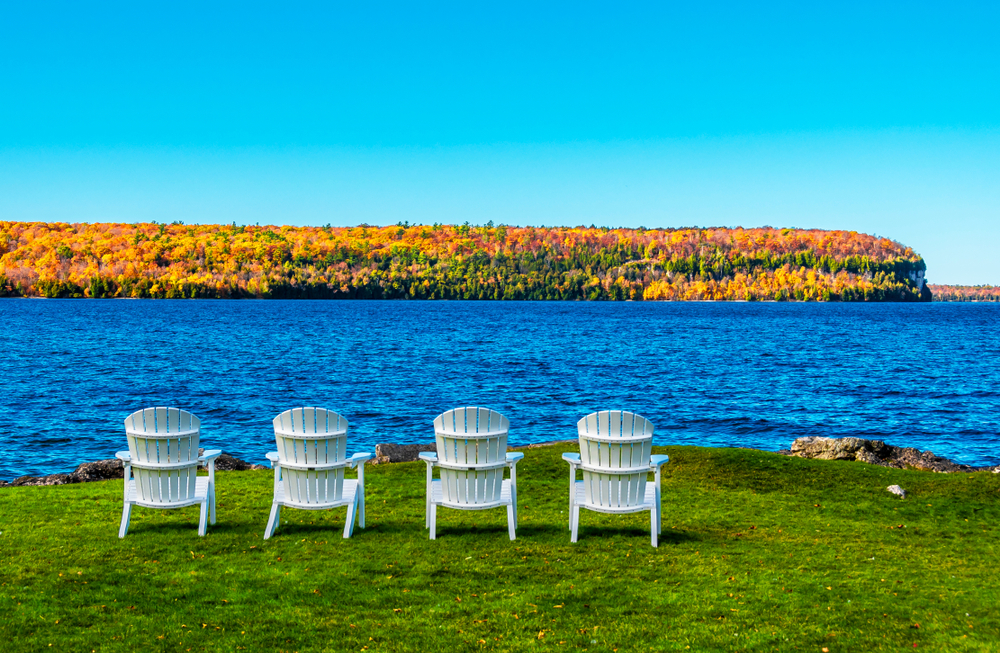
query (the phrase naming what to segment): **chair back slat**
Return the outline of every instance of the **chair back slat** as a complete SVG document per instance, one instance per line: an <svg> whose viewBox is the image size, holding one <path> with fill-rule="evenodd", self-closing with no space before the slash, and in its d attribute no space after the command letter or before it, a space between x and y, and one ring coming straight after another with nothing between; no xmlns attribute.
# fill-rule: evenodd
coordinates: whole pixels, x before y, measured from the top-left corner
<svg viewBox="0 0 1000 653"><path fill-rule="evenodd" d="M626 508L641 505L644 500L648 471L636 469L648 467L650 459L653 434L653 424L643 417L626 411L601 411L589 415L578 421L578 431L583 475L585 502L599 507Z"/></svg>
<svg viewBox="0 0 1000 653"><path fill-rule="evenodd" d="M168 504L188 501L194 498L198 466L198 451L200 435L200 420L190 412L172 407L156 407L139 410L126 417L124 422L133 471L136 483L137 501L150 504Z"/></svg>
<svg viewBox="0 0 1000 653"><path fill-rule="evenodd" d="M480 407L466 407L449 410L434 419L435 437L441 478L442 498L447 503L472 506L498 502L501 495L503 472L506 459L509 419L496 411ZM475 469L454 469L463 465Z"/></svg>
<svg viewBox="0 0 1000 653"><path fill-rule="evenodd" d="M320 469L298 469L282 466L282 481L288 502L306 505L316 505L339 502L343 499L345 468L321 469L325 466L342 463L346 460L346 448L348 421L336 412L317 407L301 407L285 411L273 419L277 449L280 462Z"/></svg>

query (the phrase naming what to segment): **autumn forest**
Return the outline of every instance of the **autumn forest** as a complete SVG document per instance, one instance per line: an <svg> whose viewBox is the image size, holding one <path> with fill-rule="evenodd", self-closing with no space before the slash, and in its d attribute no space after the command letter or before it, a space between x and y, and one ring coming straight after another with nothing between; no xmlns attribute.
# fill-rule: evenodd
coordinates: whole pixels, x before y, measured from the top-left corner
<svg viewBox="0 0 1000 653"><path fill-rule="evenodd" d="M332 298L528 300L696 300L929 301L931 291L922 283L925 263L912 249L888 239L855 232L764 228L633 229L443 225L317 227L157 224L87 224L0 222L0 296L122 298Z"/></svg>

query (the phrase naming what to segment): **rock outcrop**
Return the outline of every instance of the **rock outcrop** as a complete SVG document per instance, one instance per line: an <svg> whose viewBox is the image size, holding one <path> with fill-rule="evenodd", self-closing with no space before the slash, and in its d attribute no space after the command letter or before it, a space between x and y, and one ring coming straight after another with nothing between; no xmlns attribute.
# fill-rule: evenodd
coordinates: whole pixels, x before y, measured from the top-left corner
<svg viewBox="0 0 1000 653"><path fill-rule="evenodd" d="M436 444L408 444L378 443L375 448L375 458L372 464L379 464L403 462L410 462L418 460L419 453L424 452L436 452Z"/></svg>
<svg viewBox="0 0 1000 653"><path fill-rule="evenodd" d="M216 458L215 465L216 471L241 471L267 469L267 465L252 464L224 453ZM203 448L199 448L199 455L204 455L205 449Z"/></svg>
<svg viewBox="0 0 1000 653"><path fill-rule="evenodd" d="M405 444L381 443L376 445L376 456L371 464L379 464L416 461L420 452L436 452L436 444ZM579 443L577 439L535 443L520 447L513 447L509 449L530 449L558 445Z"/></svg>
<svg viewBox="0 0 1000 653"><path fill-rule="evenodd" d="M829 438L813 436L795 439L791 447L790 455L798 457L827 460L854 460L886 467L901 469L913 469L946 473L992 470L993 466L983 467L975 467L956 463L927 451L922 452L914 448L889 445L883 441L858 438Z"/></svg>
<svg viewBox="0 0 1000 653"><path fill-rule="evenodd" d="M10 482L0 481L0 487L45 486L71 484L124 478L124 466L121 460L116 458L80 464L73 472L48 475L39 477L29 476L22 476ZM223 454L216 459L216 471L241 471L255 469L267 469L262 465L255 465L226 454ZM203 449L198 453L204 453Z"/></svg>

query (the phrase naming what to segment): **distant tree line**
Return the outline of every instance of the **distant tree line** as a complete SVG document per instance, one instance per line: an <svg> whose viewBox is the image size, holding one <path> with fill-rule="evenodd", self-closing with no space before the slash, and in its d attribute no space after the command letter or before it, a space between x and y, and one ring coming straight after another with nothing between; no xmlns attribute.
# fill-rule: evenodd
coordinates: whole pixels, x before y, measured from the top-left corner
<svg viewBox="0 0 1000 653"><path fill-rule="evenodd" d="M930 288L933 294L933 301L958 302L1000 302L1000 286L990 286L986 285L970 286L932 284Z"/></svg>
<svg viewBox="0 0 1000 653"><path fill-rule="evenodd" d="M686 300L929 301L929 290L917 286L926 264L909 248L888 239L855 232L761 228L617 229L594 227L513 227L505 225L398 225L387 227L360 226L351 228L160 224L84 224L0 222L0 295L52 297L558 300Z"/></svg>

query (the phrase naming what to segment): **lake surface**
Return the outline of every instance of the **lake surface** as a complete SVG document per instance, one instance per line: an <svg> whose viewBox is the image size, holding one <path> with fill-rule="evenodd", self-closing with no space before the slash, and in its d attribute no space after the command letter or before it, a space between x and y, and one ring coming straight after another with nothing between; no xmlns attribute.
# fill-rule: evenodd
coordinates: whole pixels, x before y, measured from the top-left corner
<svg viewBox="0 0 1000 653"><path fill-rule="evenodd" d="M433 416L455 406L483 404L509 416L511 445L576 437L575 422L590 411L621 408L647 416L656 426L656 443L783 449L800 436L865 437L929 450L963 463L1000 464L1000 304L585 303L519 302L54 300L0 299L0 479L72 470L78 463L111 457L126 446L122 419L136 409L160 404L186 408L202 418L202 444L260 464L274 445L271 418L284 409L302 405L324 406L342 413L351 423L348 451L373 450L376 442L433 442Z"/></svg>

